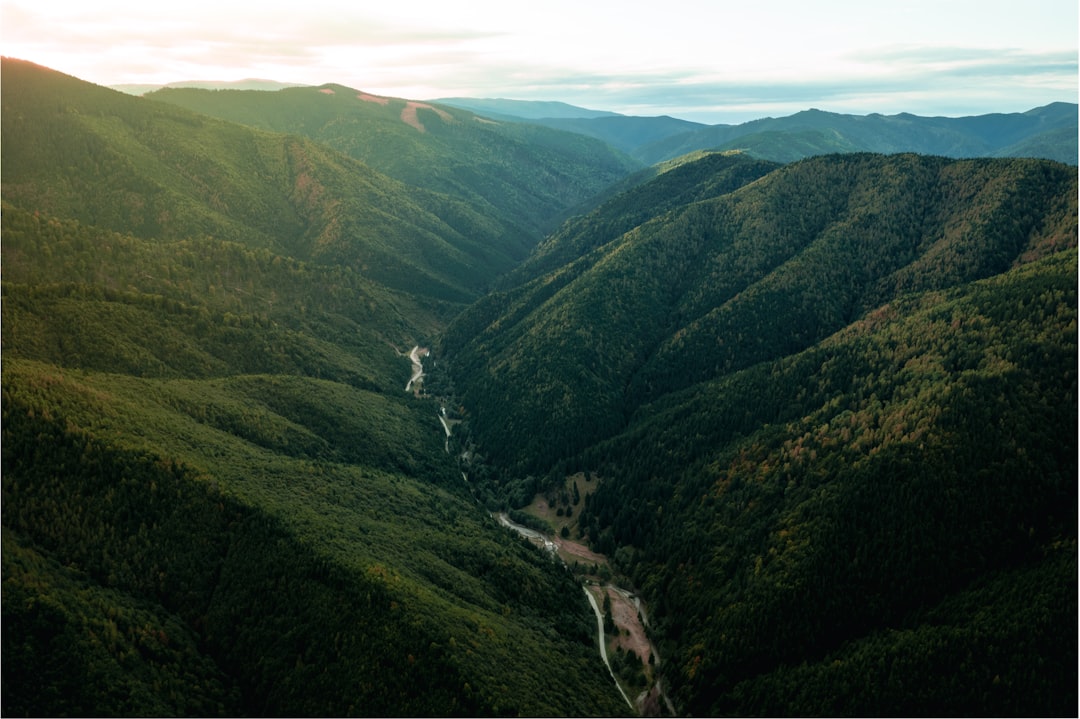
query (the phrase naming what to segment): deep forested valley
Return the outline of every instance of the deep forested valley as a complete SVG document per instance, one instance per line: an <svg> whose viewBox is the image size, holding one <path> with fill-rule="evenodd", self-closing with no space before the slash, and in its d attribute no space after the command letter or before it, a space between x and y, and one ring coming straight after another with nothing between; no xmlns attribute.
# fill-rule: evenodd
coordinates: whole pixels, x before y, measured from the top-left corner
<svg viewBox="0 0 1080 719"><path fill-rule="evenodd" d="M696 715L1074 715L1077 708L1077 167L1045 159L851 153L776 162L745 152L699 150L650 167L593 136L330 85L268 92L171 89L130 97L20 60L2 61L2 326L3 712L8 715L625 715L628 707L597 653L597 622L580 586L582 574L633 589L648 606L649 676L662 679L671 703L648 704L651 712ZM605 564L570 569L498 524L497 512L586 547ZM637 691L643 661L619 648L620 683ZM419 389L410 383L416 347L428 348Z"/></svg>

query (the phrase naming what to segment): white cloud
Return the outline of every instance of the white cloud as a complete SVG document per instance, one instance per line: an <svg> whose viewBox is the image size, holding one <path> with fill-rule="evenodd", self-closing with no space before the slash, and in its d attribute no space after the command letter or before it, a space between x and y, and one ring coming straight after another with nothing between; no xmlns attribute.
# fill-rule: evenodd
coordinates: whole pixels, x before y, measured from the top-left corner
<svg viewBox="0 0 1080 719"><path fill-rule="evenodd" d="M259 77L310 84L336 82L378 93L422 99L455 95L556 99L602 109L731 121L735 113L795 110L811 106L857 112L908 110L933 114L972 114L992 109L1017 110L1055 100L1077 100L1077 13L1075 0L909 0L902 2L760 0L738 8L711 0L621 0L555 0L530 4L485 0L450 3L431 0L373 4L320 0L291 5L197 0L171 5L119 0L71 3L54 0L2 0L0 43L4 54L34 61L100 84Z"/></svg>

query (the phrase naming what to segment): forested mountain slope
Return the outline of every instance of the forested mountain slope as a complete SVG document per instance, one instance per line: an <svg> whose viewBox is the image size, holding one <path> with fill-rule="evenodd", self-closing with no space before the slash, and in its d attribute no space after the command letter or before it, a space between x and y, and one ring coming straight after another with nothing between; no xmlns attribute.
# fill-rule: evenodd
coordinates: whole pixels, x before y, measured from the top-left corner
<svg viewBox="0 0 1080 719"><path fill-rule="evenodd" d="M520 260L528 244L504 225L460 199L405 185L335 151L299 137L263 132L199 115L177 107L112 91L22 61L3 59L3 77L3 193L8 202L100 227L162 240L215 237L301 259L349 267L385 285L446 302L463 303L475 297L491 279Z"/></svg>
<svg viewBox="0 0 1080 719"><path fill-rule="evenodd" d="M334 148L398 180L466 201L470 207L501 223L520 249L518 259L549 230L562 214L642 165L598 140L535 125L487 120L463 109L396 98L376 96L332 83L318 87L286 89L278 92L212 91L192 89L163 89L146 97L258 128L304 136Z"/></svg>
<svg viewBox="0 0 1080 719"><path fill-rule="evenodd" d="M561 567L499 527L475 501L445 446L435 404L406 393L410 348L433 334L499 267L498 232L460 232L411 198L433 198L310 140L267 133L92 86L30 64L3 61L2 321L3 710L6 715L604 715L626 708L596 652L594 618L577 582Z"/></svg>
<svg viewBox="0 0 1080 719"><path fill-rule="evenodd" d="M804 352L742 370L665 398L640 410L621 436L596 448L584 461L606 478L581 520L601 550L614 551L649 601L679 705L695 715L1065 715L1076 708L1077 556L1076 251L1070 249L986 280L895 301Z"/></svg>
<svg viewBox="0 0 1080 719"><path fill-rule="evenodd" d="M594 548L613 557L649 601L665 669L681 710L696 714L1070 714L1076 707L1076 287L1077 189L1075 168L1034 160L972 160L859 154L819 157L783 167L719 196L670 208L660 199L656 216L627 230L619 224L626 207L581 218L581 235L570 224L557 235L585 251L579 258L483 299L454 322L442 341L477 444L491 496L521 497L560 483L565 472L585 469L603 478L577 524Z"/></svg>
<svg viewBox="0 0 1080 719"><path fill-rule="evenodd" d="M657 192L659 216L623 232L625 206L578 219L586 231L578 234L571 223L550 241L554 253L562 240L588 251L590 237L598 248L514 289L493 294L463 313L444 334L444 349L454 358L461 395L476 412L475 426L490 453L525 470L537 471L617 429L639 404L694 383L803 350L901 293L942 288L997 274L1019 260L1076 244L1076 171L1045 161L951 160L918 156L838 155L807 160L778 169L728 194L667 210L663 191ZM728 163L720 167L723 174L740 165ZM645 198L653 184L637 190Z"/></svg>

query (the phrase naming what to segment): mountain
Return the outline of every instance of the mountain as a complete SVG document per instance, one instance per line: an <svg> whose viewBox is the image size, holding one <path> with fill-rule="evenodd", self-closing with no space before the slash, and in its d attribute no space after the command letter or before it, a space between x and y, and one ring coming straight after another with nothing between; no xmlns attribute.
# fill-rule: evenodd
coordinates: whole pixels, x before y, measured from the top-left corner
<svg viewBox="0 0 1080 719"><path fill-rule="evenodd" d="M696 131L709 126L666 116L652 117L616 116L591 119L569 118L547 118L532 120L538 124L579 133L605 141L614 147L633 156L640 147L647 146L674 136Z"/></svg>
<svg viewBox="0 0 1080 719"><path fill-rule="evenodd" d="M649 165L698 151L743 151L761 159L787 163L810 156L842 152L915 153L957 157L1037 157L1077 165L1078 112L1076 103L1054 103L1022 113L996 114L955 118L918 116L907 113L890 116L875 114L860 116L834 113L811 109L783 118L765 118L736 125L707 125L664 116L645 117L605 114L572 107L568 110L551 107L551 103L453 98L442 102L470 109L482 115L508 121L529 122L574 132L598 139Z"/></svg>
<svg viewBox="0 0 1080 719"><path fill-rule="evenodd" d="M595 139L527 124L495 122L460 109L395 98L379 97L339 85L287 89L274 93L172 89L152 93L148 97L216 117L262 129L304 136L340 151L378 171L406 183L464 201L474 210L503 225L504 242L518 247L518 260L574 207L642 165Z"/></svg>
<svg viewBox="0 0 1080 719"><path fill-rule="evenodd" d="M466 234L451 224L475 217L457 200L403 184L312 140L254 130L144 98L129 97L22 61L3 60L2 346L3 711L12 715L612 715L626 710L596 650L596 621L576 579L563 567L504 529L477 503L447 449L435 402L404 390L413 371L408 350L430 339L492 273L501 233L485 234L486 218Z"/></svg>
<svg viewBox="0 0 1080 719"><path fill-rule="evenodd" d="M621 151L632 155L640 147L676 135L690 132L707 127L707 125L665 116L657 117L628 116L611 112L592 110L557 102L470 98L445 98L431 101L468 110L491 119L510 122L527 122L572 132L602 140Z"/></svg>
<svg viewBox="0 0 1080 719"><path fill-rule="evenodd" d="M767 118L736 125L717 125L665 138L633 149L630 154L649 164L700 149L743 149L763 159L786 162L817 154L836 152L918 153L952 157L1033 156L1077 165L1077 104L1055 103L1022 113L996 114L956 118L915 116L910 114L857 116L809 110L784 118Z"/></svg>
<svg viewBox="0 0 1080 719"><path fill-rule="evenodd" d="M272 92L291 87L301 87L305 85L298 83L286 83L270 80L251 78L237 81L182 81L163 84L123 84L108 86L112 89L132 95L141 95L165 88L194 88L212 90L220 90L225 89L263 91Z"/></svg>
<svg viewBox="0 0 1080 719"><path fill-rule="evenodd" d="M489 501L558 495L567 475L583 471L601 479L576 523L576 531L610 558L648 604L666 681L680 710L694 715L801 715L1069 713L1076 704L1076 393L1077 181L1075 168L1048 161L845 154L810 158L781 167L751 166L746 156L714 155L680 165L564 226L505 285L466 310L443 334L439 347L466 412L470 469ZM715 194L686 192L705 183L714 176Z"/></svg>
<svg viewBox="0 0 1080 719"><path fill-rule="evenodd" d="M513 266L527 250L528 239L464 201L396 181L345 155L301 137L259 132L152 100L128 96L25 63L4 60L3 133L12 140L3 146L5 200L94 226L165 240L211 236L309 261L340 264L388 286L457 306L476 297L493 277Z"/></svg>

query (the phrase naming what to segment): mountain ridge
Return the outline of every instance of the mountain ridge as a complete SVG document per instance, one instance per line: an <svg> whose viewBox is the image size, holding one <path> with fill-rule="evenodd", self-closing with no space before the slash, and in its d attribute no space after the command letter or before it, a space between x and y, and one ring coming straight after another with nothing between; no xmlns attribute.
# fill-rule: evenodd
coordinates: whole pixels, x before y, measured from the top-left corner
<svg viewBox="0 0 1080 719"><path fill-rule="evenodd" d="M504 224L503 234L521 247L519 258L571 209L606 186L640 168L640 164L597 139L530 124L493 122L465 110L402 98L377 97L352 88L332 83L314 87L292 88L273 93L164 89L146 97L260 129L299 135L331 147L401 182L462 200Z"/></svg>
<svg viewBox="0 0 1080 719"><path fill-rule="evenodd" d="M515 116L521 120L582 133L603 140L649 165L698 150L719 151L741 149L761 159L786 162L828 152L914 152L955 157L986 156L1033 156L1076 165L1077 103L1056 102L1022 112L950 117L915 115L911 113L854 115L811 108L784 117L764 117L737 124L703 124L664 116L656 117L618 116L598 118L582 114L572 117L543 117L542 105ZM504 109L500 116L506 120L515 115ZM1045 143L1040 146L1038 136L1046 133Z"/></svg>

